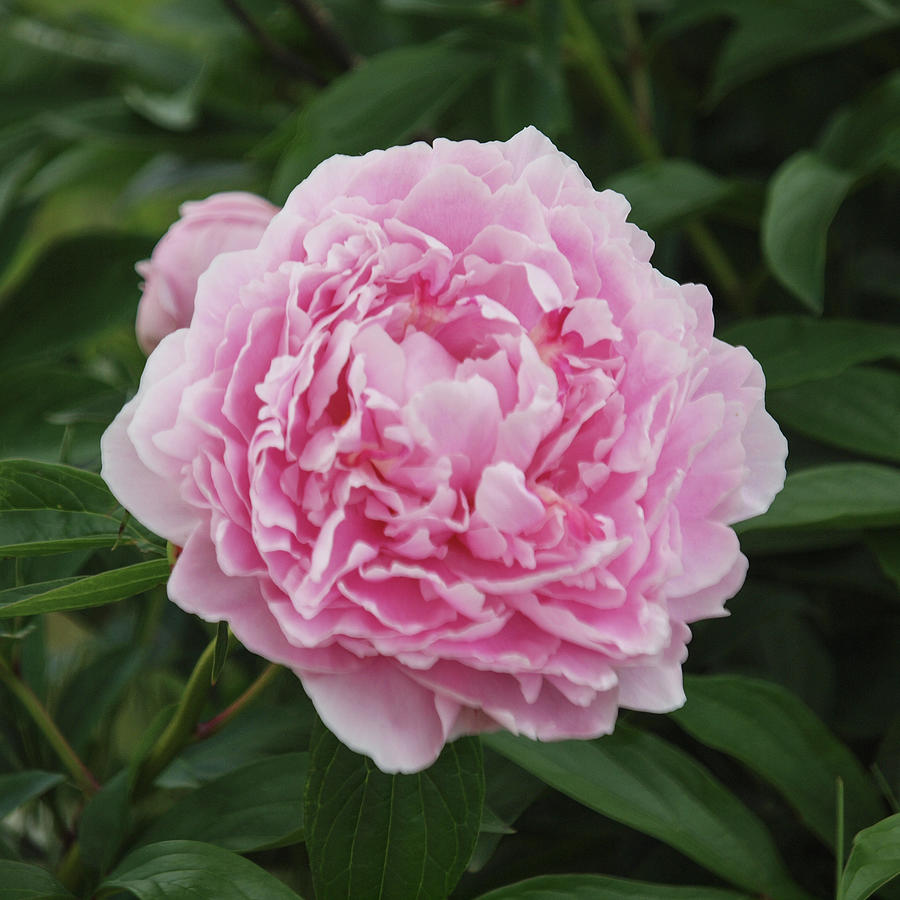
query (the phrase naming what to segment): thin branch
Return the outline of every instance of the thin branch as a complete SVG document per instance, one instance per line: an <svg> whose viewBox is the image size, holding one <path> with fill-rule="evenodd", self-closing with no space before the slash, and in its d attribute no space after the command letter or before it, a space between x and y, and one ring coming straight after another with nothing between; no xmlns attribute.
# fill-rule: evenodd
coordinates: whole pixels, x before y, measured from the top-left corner
<svg viewBox="0 0 900 900"><path fill-rule="evenodd" d="M313 0L287 0L288 4L293 8L304 22L342 67L347 70L357 67L363 60L362 56L358 54L350 47L336 28L333 18L329 10Z"/></svg>
<svg viewBox="0 0 900 900"><path fill-rule="evenodd" d="M275 40L255 22L237 0L222 0L223 4L234 17L274 63L286 69L320 87L326 84L325 79L311 66L303 60L293 54Z"/></svg>

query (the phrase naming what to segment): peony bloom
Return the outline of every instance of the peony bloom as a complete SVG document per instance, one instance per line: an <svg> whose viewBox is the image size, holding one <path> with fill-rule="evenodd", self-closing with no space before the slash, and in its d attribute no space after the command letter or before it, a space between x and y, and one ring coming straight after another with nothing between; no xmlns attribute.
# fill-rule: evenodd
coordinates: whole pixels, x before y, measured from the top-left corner
<svg viewBox="0 0 900 900"><path fill-rule="evenodd" d="M665 712L683 704L681 670L692 621L724 614L723 603L741 586L747 566L730 523L764 512L784 481L785 440L763 407L764 374L748 352L714 339L710 294L702 285L679 285L651 268L652 240L625 219L630 207L620 194L595 190L576 165L531 127L504 143L436 141L325 161L294 191L255 249L219 255L200 279L191 327L168 335L150 357L138 393L103 436L103 475L126 509L182 549L167 588L173 602L209 621L226 620L246 647L295 670L327 726L385 771L416 771L431 764L447 740L499 727L545 741L610 733L619 707Z"/></svg>
<svg viewBox="0 0 900 900"><path fill-rule="evenodd" d="M245 192L228 192L214 195L202 201L185 203L180 209L181 218L172 226L155 247L150 259L137 263L136 270L144 278L143 293L138 309L136 329L139 345L149 354L166 334L190 324L199 277L219 253L254 248L278 208L261 198Z"/></svg>

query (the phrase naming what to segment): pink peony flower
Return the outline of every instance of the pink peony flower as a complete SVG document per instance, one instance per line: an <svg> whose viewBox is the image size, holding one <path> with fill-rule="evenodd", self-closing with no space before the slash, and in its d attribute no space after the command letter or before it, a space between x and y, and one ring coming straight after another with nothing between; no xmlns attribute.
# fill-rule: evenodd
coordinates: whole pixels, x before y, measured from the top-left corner
<svg viewBox="0 0 900 900"><path fill-rule="evenodd" d="M202 201L184 203L180 209L182 218L173 224L154 249L150 259L137 263L136 270L145 280L138 310L136 328L139 345L149 354L168 333L191 324L198 278L220 252L254 248L278 208L251 193L229 192L214 195Z"/></svg>
<svg viewBox="0 0 900 900"><path fill-rule="evenodd" d="M219 255L200 278L191 328L168 335L150 357L138 392L103 438L103 475L126 509L182 549L167 588L175 603L209 621L226 620L246 647L294 669L329 729L385 771L416 771L429 765L454 736L501 728L544 740L593 737L612 731L618 707L667 712L683 703L681 668L693 620L717 616L745 579L746 563L729 523L764 512L783 483L786 442L763 406L764 376L749 352L714 339L710 294L703 286L677 284L650 267L652 240L625 219L630 205L614 191L596 192L580 169L531 127L505 143L435 141L326 161L296 188L255 249Z"/></svg>

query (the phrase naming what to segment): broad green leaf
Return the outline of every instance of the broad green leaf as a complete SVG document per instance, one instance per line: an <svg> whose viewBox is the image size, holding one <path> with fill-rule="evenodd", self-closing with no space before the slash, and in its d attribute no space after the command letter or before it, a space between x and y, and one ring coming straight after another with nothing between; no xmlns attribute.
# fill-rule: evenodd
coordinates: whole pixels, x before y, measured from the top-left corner
<svg viewBox="0 0 900 900"><path fill-rule="evenodd" d="M139 840L140 845L168 839L195 839L238 852L247 852L303 839L303 797L307 774L308 753L298 752L269 757L235 770L220 778L207 783L179 800L172 808L157 818Z"/></svg>
<svg viewBox="0 0 900 900"><path fill-rule="evenodd" d="M780 166L769 184L762 224L762 244L766 261L776 278L814 312L821 312L823 305L824 274L827 234L831 221L854 181L854 176L829 164L816 154L804 151L793 156Z"/></svg>
<svg viewBox="0 0 900 900"><path fill-rule="evenodd" d="M881 887L900 874L900 814L896 814L858 833L854 838L852 848L843 872L838 891L837 900L865 900Z"/></svg>
<svg viewBox="0 0 900 900"><path fill-rule="evenodd" d="M831 378L809 382L790 388L767 392L766 407L781 424L825 443L855 451L860 454L900 462L900 374L891 370L868 367L855 367Z"/></svg>
<svg viewBox="0 0 900 900"><path fill-rule="evenodd" d="M66 610L75 610L104 605L126 599L167 581L171 569L165 559L156 559L76 579L63 579L63 583L51 582L0 591L0 619L25 615L33 615Z"/></svg>
<svg viewBox="0 0 900 900"><path fill-rule="evenodd" d="M874 554L885 575L892 580L900 588L900 530L895 529L868 533L866 537L866 543Z"/></svg>
<svg viewBox="0 0 900 900"><path fill-rule="evenodd" d="M78 824L78 831L81 859L85 866L99 873L106 873L117 857L120 849L130 835L132 825L131 784L129 769L124 769L108 780L98 792L91 797L84 809Z"/></svg>
<svg viewBox="0 0 900 900"><path fill-rule="evenodd" d="M844 781L847 828L855 831L879 819L885 812L880 797L871 780L856 758L799 698L774 683L738 676L699 677L685 676L687 704L670 715L699 742L735 757L778 789L795 809L806 824L825 844L833 847L836 821L835 784L838 777Z"/></svg>
<svg viewBox="0 0 900 900"><path fill-rule="evenodd" d="M463 738L448 744L433 767L414 775L391 775L380 772L370 760L347 749L322 725L318 724L310 743L310 772L306 790L305 813L308 850L317 900L351 897L406 900L447 897L464 871L474 848L481 820L484 786L481 748L476 738Z"/></svg>
<svg viewBox="0 0 900 900"><path fill-rule="evenodd" d="M133 323L138 297L138 278L134 271L135 262L148 256L154 242L150 239L117 233L102 233L65 238L45 251L33 265L27 278L0 306L0 358L5 366L18 359L38 356L55 361L62 352L118 324L129 326Z"/></svg>
<svg viewBox="0 0 900 900"><path fill-rule="evenodd" d="M218 733L186 748L182 753L156 780L156 786L170 789L195 788L250 764L273 756L294 752L299 747L308 746L313 716L312 705L297 686L297 695L290 705L258 705L243 712Z"/></svg>
<svg viewBox="0 0 900 900"><path fill-rule="evenodd" d="M15 861L0 860L0 900L74 900L74 896L48 871L37 866Z"/></svg>
<svg viewBox="0 0 900 900"><path fill-rule="evenodd" d="M272 190L276 199L284 198L320 161L336 153L356 154L401 143L432 123L486 68L490 61L487 57L461 47L458 42L443 38L436 41L389 50L370 58L364 65L336 79L312 100L299 116L297 135L280 161Z"/></svg>
<svg viewBox="0 0 900 900"><path fill-rule="evenodd" d="M866 95L839 111L830 121L818 145L820 155L832 165L862 174L872 171L885 164L897 166L900 162L900 72L894 71Z"/></svg>
<svg viewBox="0 0 900 900"><path fill-rule="evenodd" d="M657 162L646 163L613 176L602 185L622 193L631 204L632 210L629 219L644 229L653 232L709 209L727 196L732 186L724 179L688 160L668 159Z"/></svg>
<svg viewBox="0 0 900 900"><path fill-rule="evenodd" d="M801 316L774 316L746 320L723 331L720 337L732 344L746 346L763 366L769 391L836 376L858 364L889 358L900 361L900 326L847 319L817 319Z"/></svg>
<svg viewBox="0 0 900 900"><path fill-rule="evenodd" d="M539 876L498 888L480 896L478 900L579 900L752 900L748 895L717 888L664 885L600 875L581 874L577 875L555 875Z"/></svg>
<svg viewBox="0 0 900 900"><path fill-rule="evenodd" d="M100 886L98 897L105 897L120 891L127 891L141 900L184 900L189 897L214 897L218 900L298 900L298 896L273 875L246 859L214 845L193 841L166 841L137 849L127 856Z"/></svg>
<svg viewBox="0 0 900 900"><path fill-rule="evenodd" d="M752 531L798 528L838 529L871 528L900 524L900 469L875 464L850 462L819 466L788 474L783 491L776 497L767 513L736 525L735 529L740 535Z"/></svg>
<svg viewBox="0 0 900 900"><path fill-rule="evenodd" d="M728 5L739 21L728 37L716 62L709 98L715 103L735 87L785 64L819 53L840 48L898 25L900 12L886 4L880 4L877 10L846 0L779 0L773 3L768 0L733 0Z"/></svg>
<svg viewBox="0 0 900 900"><path fill-rule="evenodd" d="M568 796L608 817L664 841L719 876L751 892L766 893L776 900L808 900L806 893L793 884L765 827L743 804L694 759L662 739L619 722L614 733L595 741L538 742L504 733L482 736L485 743Z"/></svg>
<svg viewBox="0 0 900 900"><path fill-rule="evenodd" d="M23 457L51 462L61 462L61 450L66 453L65 461L95 467L99 461L99 440L103 431L127 399L121 392L113 390L106 384L72 367L58 366L37 362L18 366L2 374L4 401L0 409L0 458Z"/></svg>
<svg viewBox="0 0 900 900"><path fill-rule="evenodd" d="M41 795L65 780L63 775L44 771L30 770L0 775L0 820L23 804Z"/></svg>
<svg viewBox="0 0 900 900"><path fill-rule="evenodd" d="M125 514L98 475L71 467L25 460L2 460L0 464L0 556L37 556L88 548L113 547L120 543L135 544L145 551L162 552L160 546L151 540L149 534L132 521L125 523Z"/></svg>

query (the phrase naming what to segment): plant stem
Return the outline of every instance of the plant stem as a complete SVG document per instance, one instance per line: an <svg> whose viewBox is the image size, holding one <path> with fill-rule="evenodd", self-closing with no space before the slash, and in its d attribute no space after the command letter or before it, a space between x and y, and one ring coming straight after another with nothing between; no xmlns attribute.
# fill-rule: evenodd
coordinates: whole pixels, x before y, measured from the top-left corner
<svg viewBox="0 0 900 900"><path fill-rule="evenodd" d="M198 660L186 685L177 708L170 722L140 763L134 781L137 795L152 783L155 778L191 740L210 689L216 640L213 639Z"/></svg>
<svg viewBox="0 0 900 900"><path fill-rule="evenodd" d="M294 55L262 29L240 4L237 0L221 0L228 10L273 62L320 87L326 83L324 78L302 59Z"/></svg>
<svg viewBox="0 0 900 900"><path fill-rule="evenodd" d="M314 34L344 69L348 70L356 67L363 61L362 57L353 51L336 29L333 18L329 10L313 0L288 0L288 4L293 8Z"/></svg>
<svg viewBox="0 0 900 900"><path fill-rule="evenodd" d="M664 155L657 139L642 126L601 42L583 11L579 0L563 0L572 53L590 79L600 98L639 158L645 162L658 162ZM686 233L695 251L702 260L725 300L738 312L742 311L740 297L741 279L724 250L710 231L700 222L693 222L686 227Z"/></svg>
<svg viewBox="0 0 900 900"><path fill-rule="evenodd" d="M80 759L59 729L44 706L28 685L15 674L4 659L0 656L0 680L17 698L24 707L35 724L55 751L63 764L81 790L90 796L99 789L99 784L90 771Z"/></svg>
<svg viewBox="0 0 900 900"><path fill-rule="evenodd" d="M194 731L194 737L199 740L205 739L213 735L252 702L274 679L282 668L276 664L270 663L251 685L232 703L221 712L211 719L197 725Z"/></svg>

